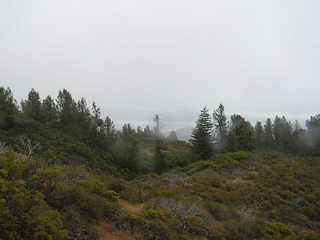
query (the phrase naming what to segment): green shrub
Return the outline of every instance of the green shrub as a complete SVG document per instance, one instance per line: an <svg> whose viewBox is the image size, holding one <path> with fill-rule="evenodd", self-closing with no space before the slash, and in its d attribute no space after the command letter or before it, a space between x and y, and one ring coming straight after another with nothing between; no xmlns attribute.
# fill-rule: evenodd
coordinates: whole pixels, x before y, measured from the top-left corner
<svg viewBox="0 0 320 240"><path fill-rule="evenodd" d="M176 237L176 232L174 231L176 226L172 223L172 219L168 219L168 218L163 216L167 214L157 210L150 209L150 211L146 210L144 214L140 214L140 216L134 216L128 215L118 216L116 225L120 228L125 230L131 233L138 232L143 235L143 239L148 240L167 240L172 239L176 240L180 239ZM160 219L167 219L166 223Z"/></svg>
<svg viewBox="0 0 320 240"><path fill-rule="evenodd" d="M290 227L282 223L278 222L267 222L269 223L265 223L263 227L263 232L264 236L268 239L282 239L289 236L293 236L295 235L293 231L292 231Z"/></svg>
<svg viewBox="0 0 320 240"><path fill-rule="evenodd" d="M262 238L261 227L261 222L259 221L244 221L233 219L232 220L224 221L220 227L215 229L215 235L219 236L220 239L237 240L261 239Z"/></svg>
<svg viewBox="0 0 320 240"><path fill-rule="evenodd" d="M100 238L99 237L98 233L93 230L90 226L91 226L87 219L83 218L83 216L81 216L77 207L66 207L64 210L63 218L65 226L68 231L68 232L70 239L92 240L96 240Z"/></svg>
<svg viewBox="0 0 320 240"><path fill-rule="evenodd" d="M87 178L89 179L81 180L80 183L83 186L87 189L95 193L99 194L103 193L106 189L106 187L104 183L97 179L91 178Z"/></svg>
<svg viewBox="0 0 320 240"><path fill-rule="evenodd" d="M177 193L172 189L160 189L158 190L157 190L155 194L159 197L172 198L174 198L175 197Z"/></svg>
<svg viewBox="0 0 320 240"><path fill-rule="evenodd" d="M235 218L236 214L235 211L232 211L232 208L226 206L222 204L216 203L211 201L207 201L205 205L206 208L213 218L214 218L219 221L230 220L228 219Z"/></svg>
<svg viewBox="0 0 320 240"><path fill-rule="evenodd" d="M233 152L225 153L222 155L228 156L235 160L247 160L250 156L251 154L248 152L241 151L237 152Z"/></svg>
<svg viewBox="0 0 320 240"><path fill-rule="evenodd" d="M51 185L51 175L41 174L50 172L43 169L37 169L35 177L33 178L29 175L23 178L24 167L20 158L12 152L8 151L1 155L0 156L0 169L3 169L0 179L0 196L2 196L0 200L0 239L16 240L25 239L39 239L43 240L58 239L60 240L67 239L67 233L63 226L62 218L58 211L52 209L47 203L43 193L39 191L44 186ZM28 185L35 180L37 180L32 185ZM48 175L48 184L45 180Z"/></svg>
<svg viewBox="0 0 320 240"><path fill-rule="evenodd" d="M113 190L106 190L102 192L101 195L108 199L108 200L112 202L116 202L119 198L119 195Z"/></svg>
<svg viewBox="0 0 320 240"><path fill-rule="evenodd" d="M108 199L109 201L116 202L119 197L119 195L113 190L107 190L106 185L102 182L101 181L96 179L90 178L91 179L82 180L80 181L81 185L92 192L97 194Z"/></svg>
<svg viewBox="0 0 320 240"><path fill-rule="evenodd" d="M186 168L193 171L191 172L198 172L208 168L211 169L218 169L220 167L216 162L209 160L204 160L196 162L195 162L191 164Z"/></svg>
<svg viewBox="0 0 320 240"><path fill-rule="evenodd" d="M206 222L201 218L197 216L185 216L183 220L183 225L185 230L190 233L193 234L201 236L208 236L210 233L210 231L208 226Z"/></svg>
<svg viewBox="0 0 320 240"><path fill-rule="evenodd" d="M32 177L35 183L36 188L38 189L47 195L48 194L52 191L53 191L54 186L57 182L57 177L58 177L60 173L58 170L50 168L38 168L37 170L36 168L36 173L32 175Z"/></svg>
<svg viewBox="0 0 320 240"><path fill-rule="evenodd" d="M37 212L35 212L33 217L29 222L30 225L35 229L34 238L38 240L65 239L67 238L67 233L65 230L61 230L63 227L63 223L60 215L57 211L51 210L43 213Z"/></svg>
<svg viewBox="0 0 320 240"><path fill-rule="evenodd" d="M124 180L120 179L113 179L108 185L108 189L113 190L119 194L121 195L123 191L127 190L126 189L126 184Z"/></svg>
<svg viewBox="0 0 320 240"><path fill-rule="evenodd" d="M172 214L167 211L163 210L151 209L147 209L141 212L141 216L147 219L152 220L156 220L167 221L171 216L172 218Z"/></svg>
<svg viewBox="0 0 320 240"><path fill-rule="evenodd" d="M110 217L114 214L117 209L117 205L108 201L105 197L94 194L91 193L80 187L73 187L68 195L72 197L75 201L71 202L71 206L75 206L79 209L82 216L88 219L94 219L99 220L103 218L104 217Z"/></svg>
<svg viewBox="0 0 320 240"><path fill-rule="evenodd" d="M307 229L306 230L302 230L299 234L298 233L297 240L316 240L320 239L320 234L314 231Z"/></svg>

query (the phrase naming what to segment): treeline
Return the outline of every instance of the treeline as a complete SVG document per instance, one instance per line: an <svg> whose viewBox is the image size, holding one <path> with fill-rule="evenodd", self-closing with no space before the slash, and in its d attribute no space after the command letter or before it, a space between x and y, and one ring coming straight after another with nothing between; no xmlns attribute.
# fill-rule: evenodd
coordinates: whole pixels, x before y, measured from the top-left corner
<svg viewBox="0 0 320 240"><path fill-rule="evenodd" d="M201 159L209 159L214 152L220 152L251 151L256 149L261 150L278 151L288 153L315 154L320 154L320 114L311 117L306 122L307 129L302 128L298 121L292 122L287 120L285 116L281 117L276 116L272 122L269 117L264 124L259 121L254 126L242 116L238 114L233 114L228 121L224 111L224 107L221 103L218 108L214 111L211 117L209 111L206 107L202 109L198 119L196 123L196 127L193 129L191 143L195 152L199 155Z"/></svg>
<svg viewBox="0 0 320 240"><path fill-rule="evenodd" d="M1 119L0 126L5 128L14 126L17 122L17 119L26 118L31 119L61 130L65 132L81 139L88 144L107 150L110 145L115 139L119 135L137 134L141 137L150 137L152 134L152 129L148 126L142 130L139 126L136 131L136 129L131 128L130 124L124 124L122 131L117 131L112 120L107 116L104 120L101 116L100 108L93 102L91 109L89 108L85 99L83 98L77 101L73 99L71 93L64 89L58 93L57 99L53 99L51 96L47 96L45 99L41 100L39 93L33 89L29 92L27 100L21 100L21 107L19 107L10 89L1 87L0 90L0 107Z"/></svg>
<svg viewBox="0 0 320 240"><path fill-rule="evenodd" d="M276 116L274 120L267 119L265 123L259 122L254 126L239 114L233 114L228 121L225 112L224 107L221 103L213 112L210 116L208 108L203 108L194 128L190 142L193 149L193 153L183 155L169 160L165 155L166 149L165 144L177 142L177 137L172 131L166 139L161 132L162 123L160 118L157 114L154 119L154 127L149 126L133 128L129 123L123 125L122 130L117 130L110 117L102 118L100 109L94 102L90 108L85 99L74 100L70 92L65 89L59 92L55 100L51 96L41 99L39 93L33 89L28 94L27 99L23 100L18 104L9 88L0 87L0 128L9 129L27 122L38 122L51 129L57 129L70 136L84 143L96 151L107 162L111 162L121 169L126 169L130 172L136 174L154 171L159 173L170 167L179 166L198 159L209 159L214 152L228 152L262 150L290 153L313 154L320 155L320 115L311 116L306 122L307 129L302 128L297 120L292 123L285 118Z"/></svg>
<svg viewBox="0 0 320 240"><path fill-rule="evenodd" d="M40 123L52 129L57 129L68 135L84 143L95 150L108 161L115 163L119 167L133 173L157 171L160 165L156 159L163 160L155 155L160 152L159 138L171 142L177 141L177 136L172 132L167 139L161 134L160 129L155 121L155 127L146 126L145 128L138 127L134 129L129 123L124 124L121 130L116 129L113 121L108 117L102 118L100 109L94 102L90 108L84 98L77 101L73 99L71 93L64 89L58 93L55 100L50 95L42 100L39 93L33 89L28 94L27 99L21 101L20 105L18 104L9 88L0 87L0 128L5 129L11 129L18 126L32 122ZM138 167L138 158L141 156L138 144L145 143L154 143L155 147L151 150L153 155L152 164L149 164L148 169L142 169Z"/></svg>

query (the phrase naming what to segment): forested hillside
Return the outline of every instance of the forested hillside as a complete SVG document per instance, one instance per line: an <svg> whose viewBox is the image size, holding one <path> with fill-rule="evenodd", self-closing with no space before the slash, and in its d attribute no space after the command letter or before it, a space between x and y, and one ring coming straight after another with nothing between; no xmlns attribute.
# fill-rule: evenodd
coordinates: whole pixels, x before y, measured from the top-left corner
<svg viewBox="0 0 320 240"><path fill-rule="evenodd" d="M302 128L297 121L292 123L284 117L269 118L265 123L257 122L254 126L241 115L235 113L227 120L222 103L211 114L207 108L202 108L189 142L178 141L174 131L165 137L161 130L163 123L159 115L154 116L154 126L132 128L129 123L117 130L109 117L102 117L98 106L94 102L90 108L85 99L74 100L70 92L64 89L54 99L50 96L41 99L39 93L32 88L25 100L18 104L9 88L0 87L0 239L18 240L23 239L52 240L73 239L107 239L108 231L118 231L115 239L186 239L242 240L255 239L268 240L276 239L315 240L320 238L320 115L311 116L306 122L306 129Z"/></svg>

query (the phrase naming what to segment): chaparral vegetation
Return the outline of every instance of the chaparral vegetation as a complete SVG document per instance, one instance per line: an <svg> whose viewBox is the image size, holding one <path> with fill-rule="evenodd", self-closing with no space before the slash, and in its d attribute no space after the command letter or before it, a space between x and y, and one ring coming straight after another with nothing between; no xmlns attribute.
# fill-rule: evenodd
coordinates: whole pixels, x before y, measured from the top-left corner
<svg viewBox="0 0 320 240"><path fill-rule="evenodd" d="M84 98L76 101L66 89L59 92L56 98L48 96L41 100L39 93L32 88L25 100L18 104L9 88L0 87L0 240L61 240L130 239L153 240L275 240L281 239L294 240L320 240L320 114L312 116L306 122L306 128L301 127L298 121L292 122L282 115L253 125L239 114L234 114L229 118L225 115L223 104L212 108L205 107L201 110L189 142L179 141L174 131L167 136L161 131L162 121L159 115L154 116L154 126L133 128L129 123L123 125L121 130L115 128L113 121L108 117L103 118L99 108L94 102L90 107Z"/></svg>

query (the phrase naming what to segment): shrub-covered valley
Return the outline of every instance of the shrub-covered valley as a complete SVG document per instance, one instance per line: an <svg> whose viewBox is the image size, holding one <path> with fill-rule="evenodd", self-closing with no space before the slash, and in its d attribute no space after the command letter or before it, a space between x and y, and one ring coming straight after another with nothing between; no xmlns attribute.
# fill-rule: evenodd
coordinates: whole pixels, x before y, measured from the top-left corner
<svg viewBox="0 0 320 240"><path fill-rule="evenodd" d="M154 126L134 129L127 123L118 131L109 117L102 118L99 107L95 103L89 108L85 99L75 100L67 90L60 91L56 99L49 97L41 99L39 93L32 89L25 100L18 104L9 88L0 87L0 240L65 240L69 239L84 240L106 239L173 240L275 240L279 239L296 240L320 240L320 115L311 116L306 122L306 130L296 122L292 123L284 117L277 117L273 120L269 119L264 123L258 122L253 126L240 115L236 114L227 119L222 104L210 114L207 108L202 109L189 142L178 141L174 132L165 137L161 132L161 116L154 116Z"/></svg>

